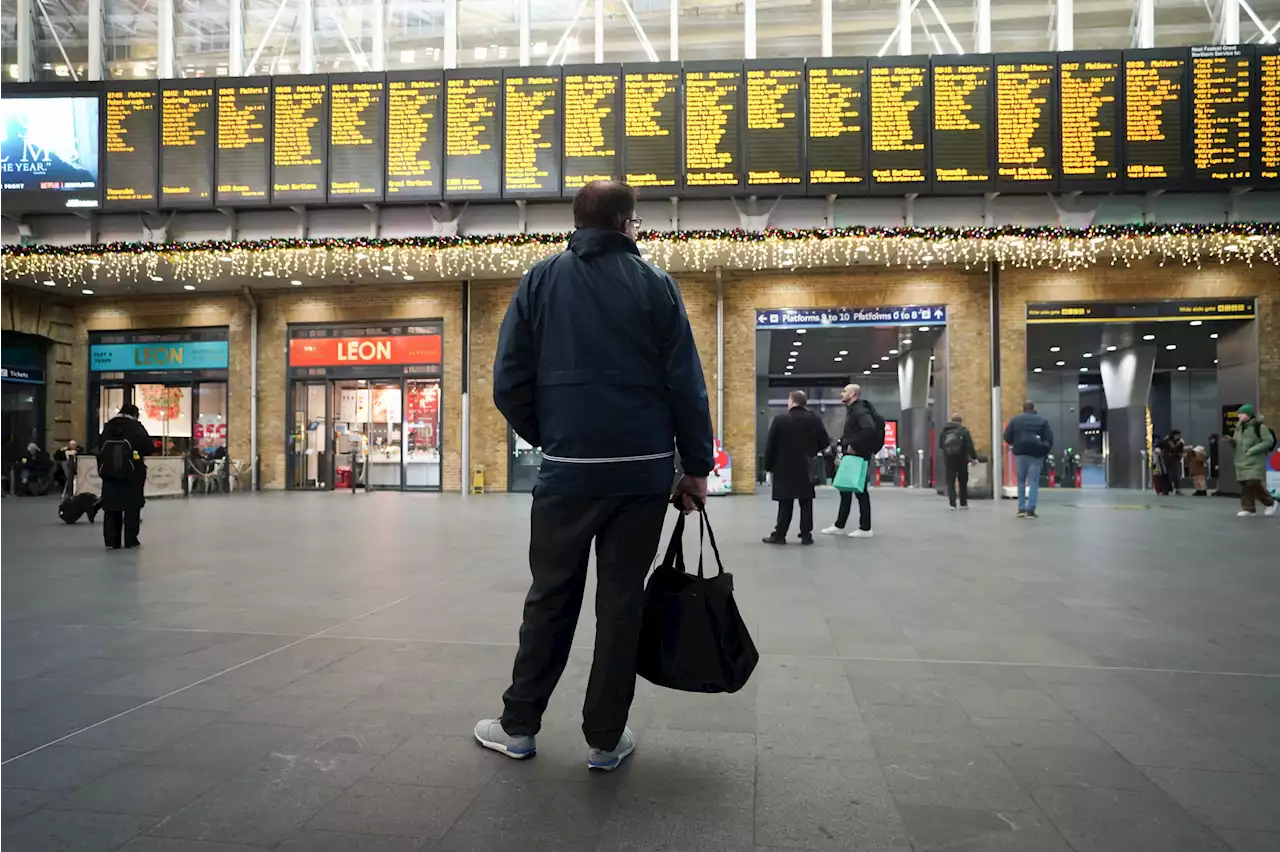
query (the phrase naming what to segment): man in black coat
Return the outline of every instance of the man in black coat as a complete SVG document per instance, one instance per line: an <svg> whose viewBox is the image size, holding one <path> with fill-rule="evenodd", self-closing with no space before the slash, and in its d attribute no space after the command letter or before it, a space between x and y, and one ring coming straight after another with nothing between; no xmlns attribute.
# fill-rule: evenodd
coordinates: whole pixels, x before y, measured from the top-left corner
<svg viewBox="0 0 1280 852"><path fill-rule="evenodd" d="M795 390L789 394L788 411L776 417L771 425L766 444L764 463L765 470L772 474L772 497L778 504L776 529L762 540L767 544L783 544L792 519L794 500L800 503L799 539L803 545L812 544L814 487L811 475L810 461L828 446L829 440L821 420L806 408L807 398L803 391Z"/></svg>
<svg viewBox="0 0 1280 852"><path fill-rule="evenodd" d="M846 455L856 455L865 459L870 466L875 444L883 445L883 434L878 428L869 403L862 399L860 385L850 384L842 389L841 400L846 406L846 417L840 441L842 453ZM820 531L826 535L842 535L851 513L853 500L856 496L859 508L859 527L847 535L853 538L869 538L873 536L871 524L871 512L869 487L857 492L841 491L837 518L835 524Z"/></svg>
<svg viewBox="0 0 1280 852"><path fill-rule="evenodd" d="M951 420L943 428L940 434L938 446L943 456L946 474L947 494L951 510L957 510L957 491L960 509L968 509L968 467L977 461L976 449L970 432L963 424L963 417L958 413L952 415Z"/></svg>
<svg viewBox="0 0 1280 852"><path fill-rule="evenodd" d="M120 409L119 414L105 424L99 443L99 453L103 452L103 446L110 441L127 441L133 451L132 474L124 479L102 479L102 508L104 512L103 532L106 548L119 549L122 543L125 548L138 547L141 518L141 511L145 502L144 490L147 473L144 458L153 452L153 440L143 425L138 421L139 411L134 404L126 404Z"/></svg>

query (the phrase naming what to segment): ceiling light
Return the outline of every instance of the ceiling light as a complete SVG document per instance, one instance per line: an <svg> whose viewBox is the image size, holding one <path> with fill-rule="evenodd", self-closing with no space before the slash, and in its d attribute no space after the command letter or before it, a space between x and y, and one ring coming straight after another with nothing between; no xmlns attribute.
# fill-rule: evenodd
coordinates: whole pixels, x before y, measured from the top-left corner
<svg viewBox="0 0 1280 852"><path fill-rule="evenodd" d="M1187 367L1185 365L1177 367L1178 371L1186 371Z"/></svg>
<svg viewBox="0 0 1280 852"><path fill-rule="evenodd" d="M261 273L262 277L275 277L275 272L271 269L266 269Z"/></svg>
<svg viewBox="0 0 1280 852"><path fill-rule="evenodd" d="M1042 368L1036 367L1038 368L1034 368L1033 372L1036 373L1040 373L1042 372Z"/></svg>
<svg viewBox="0 0 1280 852"><path fill-rule="evenodd" d="M150 275L150 280L154 282L162 282L164 279L160 276L154 275Z"/></svg>
<svg viewBox="0 0 1280 852"><path fill-rule="evenodd" d="M405 281L413 281L415 277L409 274L405 274L403 277Z"/></svg>
<svg viewBox="0 0 1280 852"><path fill-rule="evenodd" d="M800 335L807 333L807 329L798 329L797 328L796 333Z"/></svg>
<svg viewBox="0 0 1280 852"><path fill-rule="evenodd" d="M389 264L385 265L382 265L381 268L384 271L392 271L393 267Z"/></svg>
<svg viewBox="0 0 1280 852"><path fill-rule="evenodd" d="M890 355L895 355L899 354L899 350L897 349L890 349L889 352Z"/></svg>
<svg viewBox="0 0 1280 852"><path fill-rule="evenodd" d="M901 342L905 345L909 345L912 343L912 339L908 337L904 337Z"/></svg>
<svg viewBox="0 0 1280 852"><path fill-rule="evenodd" d="M1147 334L1143 336L1143 341L1149 341L1154 340L1156 336L1153 334Z"/></svg>
<svg viewBox="0 0 1280 852"><path fill-rule="evenodd" d="M839 356L837 356L832 359L836 362L840 362L844 359L843 358Z"/></svg>
<svg viewBox="0 0 1280 852"><path fill-rule="evenodd" d="M187 291L193 291L197 288L194 285L188 284L183 285L183 289Z"/></svg>
<svg viewBox="0 0 1280 852"><path fill-rule="evenodd" d="M1213 362L1215 364L1219 363L1218 362L1218 359L1215 358Z"/></svg>
<svg viewBox="0 0 1280 852"><path fill-rule="evenodd" d="M1106 347L1106 351L1111 352L1113 352L1117 350L1117 346L1113 345L1109 345Z"/></svg>
<svg viewBox="0 0 1280 852"><path fill-rule="evenodd" d="M848 350L839 350L838 354L842 356L845 356L849 354Z"/></svg>
<svg viewBox="0 0 1280 852"><path fill-rule="evenodd" d="M82 289L82 294L87 295L93 295L94 291L91 289Z"/></svg>
<svg viewBox="0 0 1280 852"><path fill-rule="evenodd" d="M936 361L936 356L932 355L930 357L930 361Z"/></svg>
<svg viewBox="0 0 1280 852"><path fill-rule="evenodd" d="M56 282L52 280L46 280L43 282L44 286L51 287L56 286Z"/></svg>
<svg viewBox="0 0 1280 852"><path fill-rule="evenodd" d="M889 356L881 356L881 361L887 361L889 360Z"/></svg>
<svg viewBox="0 0 1280 852"><path fill-rule="evenodd" d="M791 345L798 347L803 345L803 341L794 341Z"/></svg>
<svg viewBox="0 0 1280 852"><path fill-rule="evenodd" d="M1056 362L1056 366L1060 367L1065 366L1065 361L1060 360Z"/></svg>
<svg viewBox="0 0 1280 852"><path fill-rule="evenodd" d="M1210 334L1210 339L1215 339L1215 340L1219 338L1219 334L1215 332L1215 333ZM48 283L50 282L45 282Z"/></svg>
<svg viewBox="0 0 1280 852"><path fill-rule="evenodd" d="M1088 368L1083 366L1078 370L1083 373L1088 371Z"/></svg>
<svg viewBox="0 0 1280 852"><path fill-rule="evenodd" d="M920 333L921 332L927 332L931 329L930 328L929 326L923 326L919 328Z"/></svg>
<svg viewBox="0 0 1280 852"><path fill-rule="evenodd" d="M302 286L303 281L295 279L290 282L294 286Z"/></svg>
<svg viewBox="0 0 1280 852"><path fill-rule="evenodd" d="M1087 358L1092 358L1094 353L1088 352L1084 353L1083 353L1082 357Z"/></svg>
<svg viewBox="0 0 1280 852"><path fill-rule="evenodd" d="M1197 327L1203 324L1201 320L1193 320L1188 324L1192 327Z"/></svg>
<svg viewBox="0 0 1280 852"><path fill-rule="evenodd" d="M1176 350L1177 347L1176 344L1168 344L1164 347L1167 351L1171 351Z"/></svg>
<svg viewBox="0 0 1280 852"><path fill-rule="evenodd" d="M865 375L870 375L871 373L872 372L868 369L869 370L864 370L863 373Z"/></svg>
<svg viewBox="0 0 1280 852"><path fill-rule="evenodd" d="M796 356L798 355L798 351L792 349L789 353L790 356Z"/></svg>
<svg viewBox="0 0 1280 852"><path fill-rule="evenodd" d="M881 365L879 364L872 364L872 369L879 369Z"/></svg>
<svg viewBox="0 0 1280 852"><path fill-rule="evenodd" d="M1053 346L1048 349L1052 353L1056 353L1060 351L1061 347L1057 346Z"/></svg>
<svg viewBox="0 0 1280 852"><path fill-rule="evenodd" d="M788 363L795 363L796 360L797 359L793 357L788 359Z"/></svg>

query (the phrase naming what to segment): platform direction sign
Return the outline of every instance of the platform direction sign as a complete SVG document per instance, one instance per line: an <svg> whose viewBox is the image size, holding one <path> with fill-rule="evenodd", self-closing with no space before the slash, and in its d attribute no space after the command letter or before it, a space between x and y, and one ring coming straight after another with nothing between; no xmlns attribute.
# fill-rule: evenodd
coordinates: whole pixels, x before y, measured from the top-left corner
<svg viewBox="0 0 1280 852"><path fill-rule="evenodd" d="M778 308L757 310L757 327L761 329L777 328L782 329L800 328L890 326L946 323L946 307L942 305L911 305L909 306L813 308Z"/></svg>

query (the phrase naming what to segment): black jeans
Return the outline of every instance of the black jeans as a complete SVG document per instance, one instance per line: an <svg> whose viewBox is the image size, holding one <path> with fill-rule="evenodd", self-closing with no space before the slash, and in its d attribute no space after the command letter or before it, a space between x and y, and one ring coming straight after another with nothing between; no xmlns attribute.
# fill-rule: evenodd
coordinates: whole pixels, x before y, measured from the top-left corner
<svg viewBox="0 0 1280 852"><path fill-rule="evenodd" d="M635 688L637 650L644 606L644 583L658 547L670 496L590 497L563 495L535 495L531 512L530 563L533 581L525 602L511 687L503 695L505 709L500 723L510 735L535 735L540 729L542 716L566 665L583 600L591 543L595 542L597 562L596 629L593 661L583 709L583 732L590 747L611 750L616 747L626 723Z"/></svg>
<svg viewBox="0 0 1280 852"><path fill-rule="evenodd" d="M871 530L871 508L869 496L869 487L861 492L851 492L845 491L841 492L839 508L835 526L843 530L848 521L851 510L853 498L856 496L859 508L859 529L866 531Z"/></svg>
<svg viewBox="0 0 1280 852"><path fill-rule="evenodd" d="M957 506L957 489L958 493L960 506L967 506L968 500L968 490L969 466L966 460L958 458L944 457L946 475L947 479L947 494L949 502L952 507Z"/></svg>
<svg viewBox="0 0 1280 852"><path fill-rule="evenodd" d="M793 500L778 500L777 517L775 535L780 538L785 538L790 527L793 515ZM797 500L800 505L800 515L799 534L802 538L811 536L813 529L813 498L801 498Z"/></svg>
<svg viewBox="0 0 1280 852"><path fill-rule="evenodd" d="M104 541L106 546L119 548L122 543L127 546L137 546L141 520L141 506L120 511L104 511L103 528Z"/></svg>
<svg viewBox="0 0 1280 852"><path fill-rule="evenodd" d="M1263 480L1252 479L1240 481L1241 492L1240 496L1242 510L1250 512L1256 512L1256 503L1261 502L1264 507L1269 507L1276 501L1270 495Z"/></svg>

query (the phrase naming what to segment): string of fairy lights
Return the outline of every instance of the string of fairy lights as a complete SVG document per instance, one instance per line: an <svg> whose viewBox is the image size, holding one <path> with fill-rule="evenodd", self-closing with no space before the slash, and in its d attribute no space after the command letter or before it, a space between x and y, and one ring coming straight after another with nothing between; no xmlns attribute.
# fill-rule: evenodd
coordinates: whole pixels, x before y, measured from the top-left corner
<svg viewBox="0 0 1280 852"><path fill-rule="evenodd" d="M761 231L713 230L645 233L639 239L643 255L671 272L707 272L718 267L727 270L794 270L864 266L920 270L935 267L1080 269L1097 265L1126 266L1151 260L1161 265L1280 264L1280 225L1271 223L1236 223L1220 225L1106 225L1083 229L1007 227L991 228L893 228L777 229ZM118 243L97 245L5 247L0 261L3 282L28 281L77 285L175 280L195 284L235 280L269 279L344 282L392 282L518 276L540 260L564 248L568 233L447 237L290 239L185 243Z"/></svg>

